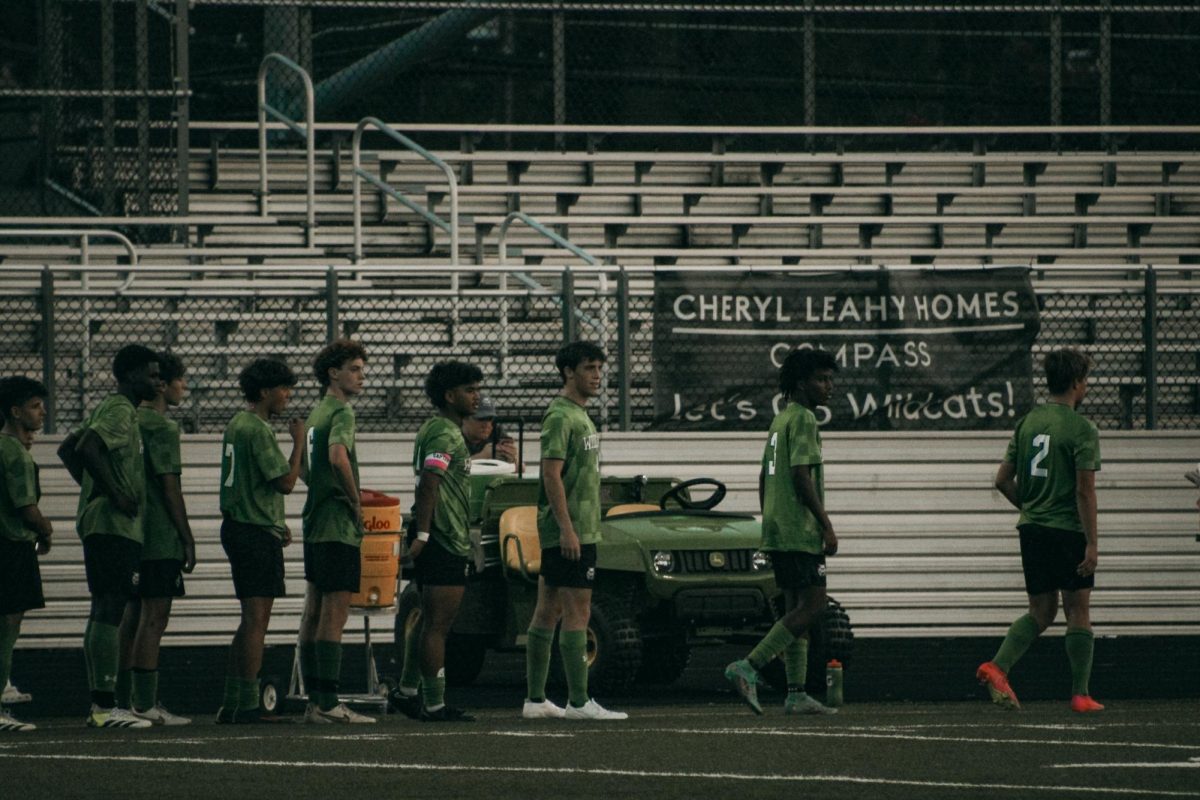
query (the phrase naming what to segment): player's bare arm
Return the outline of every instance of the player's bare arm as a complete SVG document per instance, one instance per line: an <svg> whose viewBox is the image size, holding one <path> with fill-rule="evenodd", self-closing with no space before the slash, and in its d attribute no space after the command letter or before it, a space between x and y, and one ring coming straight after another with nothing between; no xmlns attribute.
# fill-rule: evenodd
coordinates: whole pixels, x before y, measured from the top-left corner
<svg viewBox="0 0 1200 800"><path fill-rule="evenodd" d="M289 495L294 489L297 482L300 478L303 465L305 434L305 424L303 419L294 416L288 423L288 428L293 444L291 453L288 460L289 464L289 472L271 481L273 488L280 494Z"/></svg>
<svg viewBox="0 0 1200 800"><path fill-rule="evenodd" d="M66 468L76 484L82 485L83 475L83 465L77 450L79 435L75 432L66 437L57 450L57 456Z"/></svg>
<svg viewBox="0 0 1200 800"><path fill-rule="evenodd" d="M1095 470L1078 470L1076 474L1076 499L1078 512L1087 542L1084 559L1077 567L1078 574L1085 576L1093 574L1096 570L1098 562L1098 543L1097 504L1095 488Z"/></svg>
<svg viewBox="0 0 1200 800"><path fill-rule="evenodd" d="M562 479L562 473L565 462L561 459L542 459L541 466L543 480L549 505L560 530L560 547L563 558L577 562L581 557L581 545L569 514L565 488Z"/></svg>
<svg viewBox="0 0 1200 800"><path fill-rule="evenodd" d="M994 482L995 487L1015 508L1021 509L1016 478L1016 469L1013 463L1005 461L999 466Z"/></svg>
<svg viewBox="0 0 1200 800"><path fill-rule="evenodd" d="M135 498L125 494L118 489L107 456L107 447L97 434L88 429L79 439L76 450L83 467L91 476L102 493L109 497L116 509L127 516L134 517L138 512L138 502Z"/></svg>
<svg viewBox="0 0 1200 800"><path fill-rule="evenodd" d="M50 520L43 515L36 503L18 509L24 527L37 535L37 553L43 555L51 550L53 529Z"/></svg>
<svg viewBox="0 0 1200 800"><path fill-rule="evenodd" d="M178 474L169 473L157 476L161 486L167 513L183 545L184 555L183 572L190 573L194 570L196 559L195 541L191 530L181 486L181 480Z"/></svg>
<svg viewBox="0 0 1200 800"><path fill-rule="evenodd" d="M816 518L821 526L825 555L831 555L836 554L838 547L838 541L831 522L825 510L819 494L809 465L797 465L792 467L792 481L797 495L802 502Z"/></svg>
<svg viewBox="0 0 1200 800"><path fill-rule="evenodd" d="M442 477L438 473L428 470L422 470L416 491L416 498L414 508L414 515L418 533L428 533L431 527L435 508L438 501ZM418 558L426 543L418 538L409 545L409 553L412 558Z"/></svg>
<svg viewBox="0 0 1200 800"><path fill-rule="evenodd" d="M356 520L361 520L362 516L361 501L359 490L355 482L348 449L344 444L338 443L329 446L328 458L334 474L337 478L343 491L349 500Z"/></svg>

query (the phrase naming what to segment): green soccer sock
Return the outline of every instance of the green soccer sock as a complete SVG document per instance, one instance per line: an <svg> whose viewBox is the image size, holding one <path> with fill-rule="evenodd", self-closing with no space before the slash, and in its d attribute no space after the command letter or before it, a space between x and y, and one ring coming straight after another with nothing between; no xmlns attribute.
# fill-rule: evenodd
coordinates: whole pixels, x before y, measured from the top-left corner
<svg viewBox="0 0 1200 800"><path fill-rule="evenodd" d="M132 669L119 669L117 673L115 688L115 696L117 707L128 709L132 708Z"/></svg>
<svg viewBox="0 0 1200 800"><path fill-rule="evenodd" d="M581 708L588 703L588 674L586 630L570 631L560 630L559 637L560 654L567 682L569 704L577 708Z"/></svg>
<svg viewBox="0 0 1200 800"><path fill-rule="evenodd" d="M238 692L237 709L244 711L258 710L260 704L260 687L258 678L250 679L238 679Z"/></svg>
<svg viewBox="0 0 1200 800"><path fill-rule="evenodd" d="M84 646L89 649L94 675L94 690L112 694L115 690L119 666L119 627L93 620Z"/></svg>
<svg viewBox="0 0 1200 800"><path fill-rule="evenodd" d="M85 662L85 668L89 691L95 690L94 664L91 656L90 641L91 643L93 621L89 618L84 632L83 645L83 650Z"/></svg>
<svg viewBox="0 0 1200 800"><path fill-rule="evenodd" d="M1013 622L1009 629L1003 642L993 659L994 663L1007 674L1024 654L1040 634L1040 629L1037 623L1030 614L1026 614Z"/></svg>
<svg viewBox="0 0 1200 800"><path fill-rule="evenodd" d="M421 693L424 707L428 710L435 710L445 704L445 671L443 667L436 676L421 674Z"/></svg>
<svg viewBox="0 0 1200 800"><path fill-rule="evenodd" d="M224 685L221 708L230 713L239 709L240 703L240 689L241 679L235 676L226 675Z"/></svg>
<svg viewBox="0 0 1200 800"><path fill-rule="evenodd" d="M407 634L404 641L404 658L402 672L400 677L399 686L403 689L415 692L421 685L420 652L421 626L418 622Z"/></svg>
<svg viewBox="0 0 1200 800"><path fill-rule="evenodd" d="M783 653L783 658L785 666L787 684L790 692L793 687L797 687L799 691L803 691L807 680L809 641L806 637L798 637L786 647Z"/></svg>
<svg viewBox="0 0 1200 800"><path fill-rule="evenodd" d="M19 633L19 625L12 625L2 616L0 616L0 689L6 686L11 674L13 650Z"/></svg>
<svg viewBox="0 0 1200 800"><path fill-rule="evenodd" d="M341 643L336 641L324 640L315 641L316 651L318 680L321 685L318 703L321 710L327 711L337 706L342 653Z"/></svg>
<svg viewBox="0 0 1200 800"><path fill-rule="evenodd" d="M317 649L315 641L301 641L299 646L300 652L300 667L305 689L309 696L310 702L316 703L316 696L319 691L318 682ZM244 678L257 676L240 676Z"/></svg>
<svg viewBox="0 0 1200 800"><path fill-rule="evenodd" d="M796 638L781 621L777 621L770 630L754 648L746 658L755 670L760 670L773 659L782 653Z"/></svg>
<svg viewBox="0 0 1200 800"><path fill-rule="evenodd" d="M527 632L526 664L527 668L527 699L533 702L543 702L546 698L546 684L549 671L552 651L553 629L530 627Z"/></svg>
<svg viewBox="0 0 1200 800"><path fill-rule="evenodd" d="M141 711L147 711L153 709L157 704L157 698L159 674L158 670L149 670L134 667L132 671L132 708Z"/></svg>
<svg viewBox="0 0 1200 800"><path fill-rule="evenodd" d="M1092 631L1088 629L1071 627L1066 632L1064 642L1071 668L1072 678L1072 695L1089 695L1089 682L1093 662L1094 644L1094 637Z"/></svg>

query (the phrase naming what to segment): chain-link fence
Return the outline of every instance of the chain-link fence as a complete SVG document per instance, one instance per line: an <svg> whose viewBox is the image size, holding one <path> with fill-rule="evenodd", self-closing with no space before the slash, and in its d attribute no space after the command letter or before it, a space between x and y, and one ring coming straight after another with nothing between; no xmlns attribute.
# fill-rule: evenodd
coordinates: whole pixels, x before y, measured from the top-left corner
<svg viewBox="0 0 1200 800"><path fill-rule="evenodd" d="M303 65L315 79L318 121L355 121L370 114L393 122L722 125L997 125L1194 124L1200 121L1200 12L1195 4L1145 4L1112 0L970 4L833 3L814 0L800 3L428 2L389 0L41 0L0 5L0 214L153 214L187 209L186 155L189 119L246 120L253 117L256 71L265 53L278 52ZM273 83L272 100L296 98L294 78L283 74Z"/></svg>
<svg viewBox="0 0 1200 800"><path fill-rule="evenodd" d="M242 402L236 379L241 367L258 357L277 357L289 363L301 378L293 407L306 410L317 402L319 389L311 370L312 357L332 333L361 340L369 354L369 389L356 405L363 431L415 431L432 410L423 392L423 381L433 363L454 358L477 363L484 372L484 390L495 399L502 415L536 426L547 401L560 388L552 357L567 334L601 342L610 356L605 388L591 410L605 428L642 430L655 425L654 275L647 273L582 273L567 281L562 272L530 273L522 284L510 274L479 272L452 291L447 278L430 278L402 289L389 287L386 277L373 282L369 271L334 273L259 270L271 280L256 288L222 289L155 288L144 281L119 294L97 276L84 289L77 273L62 267L49 282L35 275L0 288L0 305L6 321L0 343L0 357L8 370L51 381L55 396L53 425L68 430L112 388L111 358L124 343L136 342L176 352L189 367L190 395L177 415L188 432L218 432ZM1096 359L1086 411L1104 429L1193 428L1200 422L1200 290L1185 267L1149 271L1135 267L1100 286L1036 283L1041 327L1033 356L1062 345L1081 347ZM1046 397L1039 367L1034 366L1034 395ZM746 365L728 362L723 369L735 373Z"/></svg>

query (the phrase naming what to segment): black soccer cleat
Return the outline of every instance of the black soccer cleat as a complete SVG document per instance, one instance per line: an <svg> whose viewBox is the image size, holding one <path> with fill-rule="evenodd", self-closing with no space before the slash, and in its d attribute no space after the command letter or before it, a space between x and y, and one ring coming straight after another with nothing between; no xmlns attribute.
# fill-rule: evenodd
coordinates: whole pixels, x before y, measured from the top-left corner
<svg viewBox="0 0 1200 800"><path fill-rule="evenodd" d="M430 711L426 709L422 708L419 719L423 722L475 722L475 717L460 709L445 705L435 711Z"/></svg>
<svg viewBox="0 0 1200 800"><path fill-rule="evenodd" d="M410 696L402 694L397 690L392 690L388 696L388 706L391 711L401 713L411 719L421 719L422 704L421 699L419 694Z"/></svg>

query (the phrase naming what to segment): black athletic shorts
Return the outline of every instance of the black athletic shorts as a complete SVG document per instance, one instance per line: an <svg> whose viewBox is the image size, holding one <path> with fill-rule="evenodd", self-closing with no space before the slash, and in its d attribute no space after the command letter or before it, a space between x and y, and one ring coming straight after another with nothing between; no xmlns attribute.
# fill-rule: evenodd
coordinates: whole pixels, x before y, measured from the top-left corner
<svg viewBox="0 0 1200 800"><path fill-rule="evenodd" d="M240 600L255 597L267 597L274 598L286 596L285 577L282 541L268 529L226 518L222 521L221 534L221 543L230 562L236 597Z"/></svg>
<svg viewBox="0 0 1200 800"><path fill-rule="evenodd" d="M1080 576L1075 571L1085 557L1086 545L1086 536L1081 532L1052 528L1032 523L1018 525L1022 561L1026 590L1030 596L1060 590L1072 591L1093 588L1095 575Z"/></svg>
<svg viewBox="0 0 1200 800"><path fill-rule="evenodd" d="M19 542L0 537L0 615L16 614L30 610L44 608L45 604L35 542Z"/></svg>
<svg viewBox="0 0 1200 800"><path fill-rule="evenodd" d="M771 558L777 587L782 590L801 590L811 587L827 587L825 555L790 551L771 551L769 554Z"/></svg>
<svg viewBox="0 0 1200 800"><path fill-rule="evenodd" d="M361 582L361 548L338 542L307 543L303 545L305 580L311 583L322 593L345 591L353 593L359 590Z"/></svg>
<svg viewBox="0 0 1200 800"><path fill-rule="evenodd" d="M541 565L540 574L545 580L546 585L554 587L591 589L594 584L597 553L596 544L581 544L580 560L574 561L564 558L559 547L544 548L541 552Z"/></svg>
<svg viewBox="0 0 1200 800"><path fill-rule="evenodd" d="M176 559L155 559L142 561L140 565L139 580L136 587L136 596L140 598L165 598L182 597L185 593L182 568L183 562Z"/></svg>
<svg viewBox="0 0 1200 800"><path fill-rule="evenodd" d="M140 543L122 536L107 534L92 534L84 538L83 545L86 577L89 590L93 596L116 596L127 600L136 596L136 588L139 581L140 558L142 547Z"/></svg>
<svg viewBox="0 0 1200 800"><path fill-rule="evenodd" d="M471 560L465 556L459 556L451 552L440 543L437 537L432 537L425 543L418 557L413 561L415 581L419 587L430 586L467 586L471 569ZM408 537L409 548L415 539L415 534Z"/></svg>

